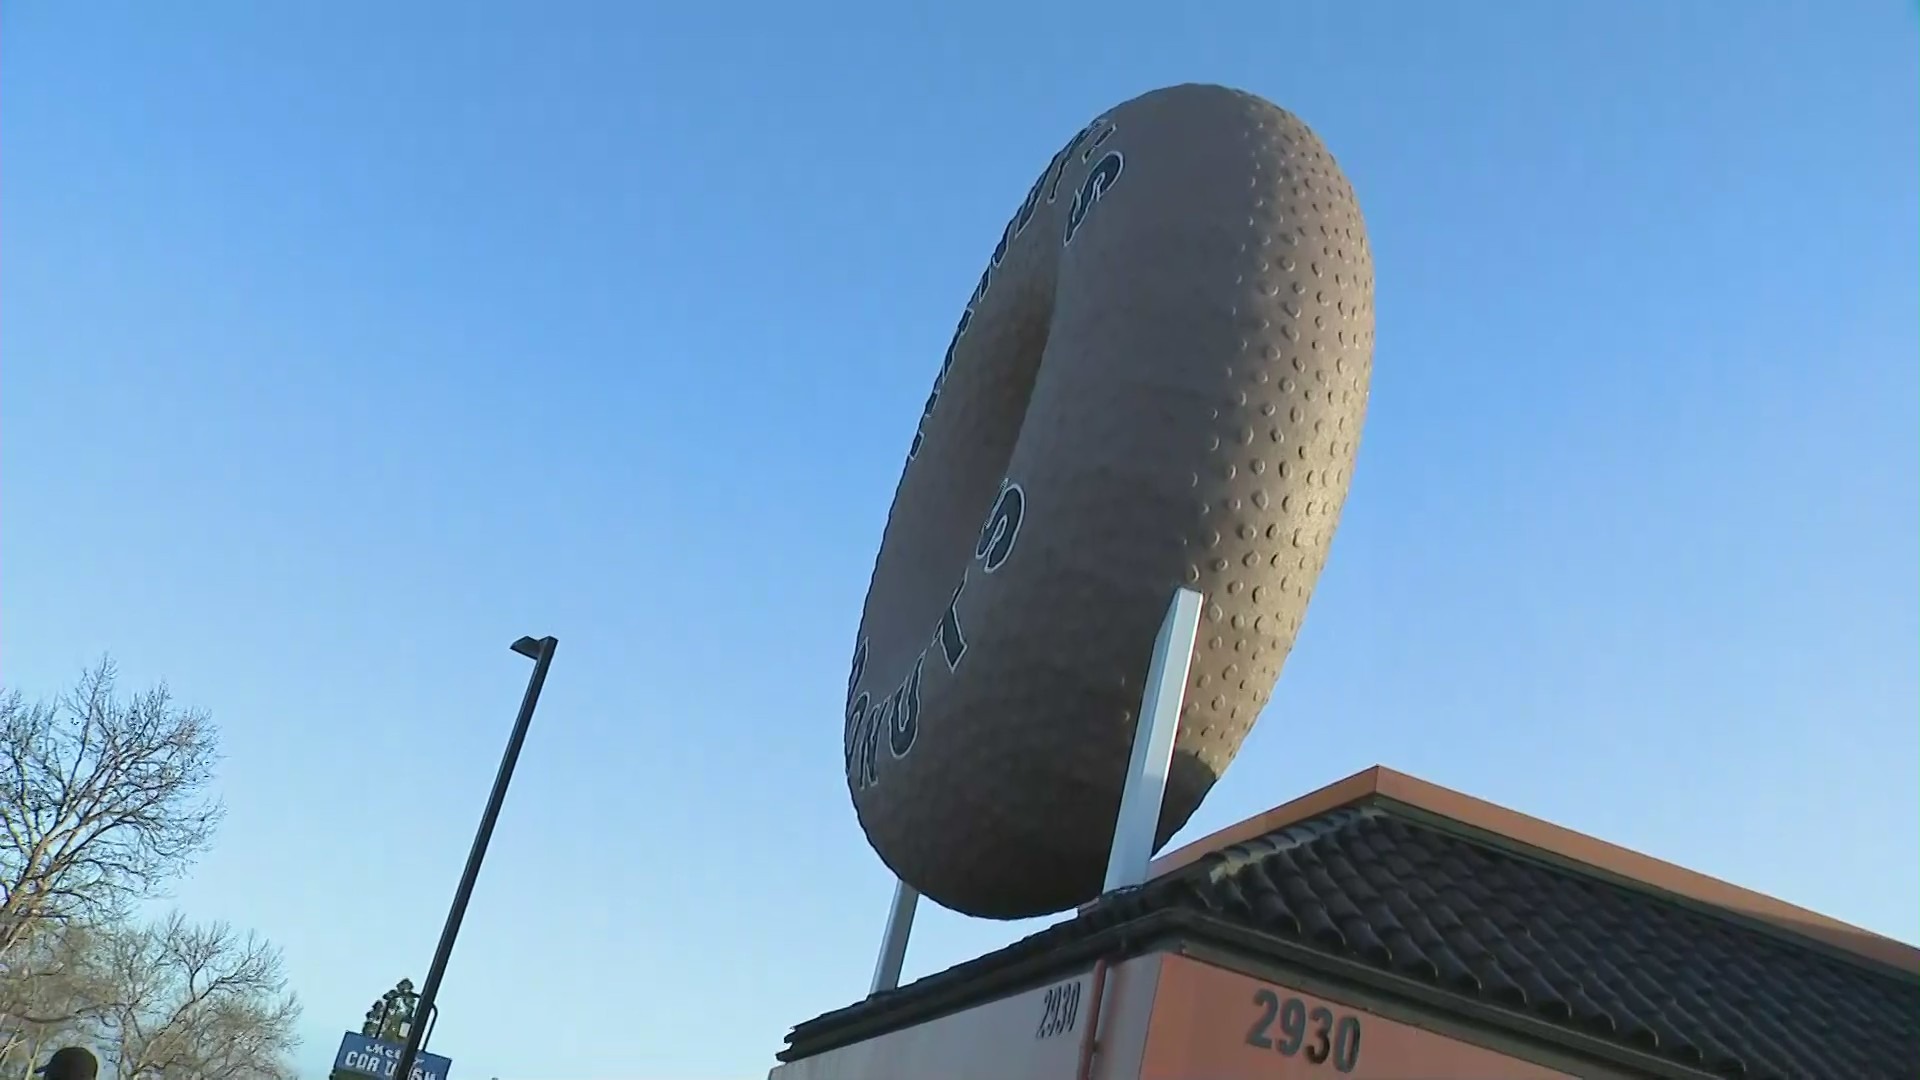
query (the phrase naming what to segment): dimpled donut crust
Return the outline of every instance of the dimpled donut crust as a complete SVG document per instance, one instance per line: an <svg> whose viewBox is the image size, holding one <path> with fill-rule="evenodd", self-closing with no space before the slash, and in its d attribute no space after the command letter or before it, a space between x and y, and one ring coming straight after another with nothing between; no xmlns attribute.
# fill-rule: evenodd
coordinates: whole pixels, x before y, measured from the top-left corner
<svg viewBox="0 0 1920 1080"><path fill-rule="evenodd" d="M1189 84L1150 92L1109 111L1072 136L1034 183L1006 227L956 327L913 439L871 577L847 686L842 749L858 820L877 853L900 879L943 906L978 917L1019 918L1061 911L1099 895L1153 642L1176 587L1193 587L1205 598L1155 849L1186 822L1233 758L1269 698L1300 625L1346 497L1368 399L1373 338L1372 269L1363 221L1351 187L1320 140L1296 117L1249 93Z"/></svg>

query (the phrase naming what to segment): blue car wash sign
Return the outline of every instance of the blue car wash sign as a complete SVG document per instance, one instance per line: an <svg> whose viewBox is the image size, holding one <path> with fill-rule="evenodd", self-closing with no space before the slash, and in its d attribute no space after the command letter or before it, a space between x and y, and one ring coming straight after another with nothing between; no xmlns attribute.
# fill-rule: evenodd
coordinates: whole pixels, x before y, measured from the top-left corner
<svg viewBox="0 0 1920 1080"><path fill-rule="evenodd" d="M384 1080L393 1080L403 1050L402 1046L353 1032L347 1032L343 1036L334 1064L335 1069L358 1073ZM451 1064L451 1059L422 1051L417 1054L411 1073L411 1080L447 1080Z"/></svg>

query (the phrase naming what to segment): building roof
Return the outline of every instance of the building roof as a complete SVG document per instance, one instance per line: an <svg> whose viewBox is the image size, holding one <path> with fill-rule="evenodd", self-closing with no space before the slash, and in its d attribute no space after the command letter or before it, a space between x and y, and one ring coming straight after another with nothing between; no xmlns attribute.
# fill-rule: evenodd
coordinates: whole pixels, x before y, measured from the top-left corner
<svg viewBox="0 0 1920 1080"><path fill-rule="evenodd" d="M1095 955L1200 939L1231 952L1304 968L1645 1073L1849 1080L1909 1073L1920 1056L1920 950L1768 898L1383 769L1371 769L1162 858L1147 886L1105 896L1079 914L1005 949L798 1026L781 1058L793 1060L1049 980Z"/></svg>
<svg viewBox="0 0 1920 1080"><path fill-rule="evenodd" d="M1150 877L1163 876L1206 855L1333 808L1365 800L1395 805L1485 836L1500 846L1523 851L1679 900L1710 905L1920 976L1920 948L1872 933L1812 911L1496 805L1381 766L1374 766L1268 811L1249 818L1153 860Z"/></svg>

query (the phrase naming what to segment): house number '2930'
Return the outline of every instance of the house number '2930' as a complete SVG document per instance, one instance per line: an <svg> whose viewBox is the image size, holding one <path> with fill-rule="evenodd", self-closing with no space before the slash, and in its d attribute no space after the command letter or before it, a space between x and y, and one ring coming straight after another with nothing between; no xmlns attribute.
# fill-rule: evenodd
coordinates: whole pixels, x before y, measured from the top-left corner
<svg viewBox="0 0 1920 1080"><path fill-rule="evenodd" d="M1041 1017L1036 1032L1035 1039L1047 1039L1073 1031L1077 1023L1082 987L1080 981L1076 980L1049 988L1043 996Z"/></svg>
<svg viewBox="0 0 1920 1080"><path fill-rule="evenodd" d="M1258 1012L1245 1038L1245 1044L1291 1057L1299 1054L1315 1067L1330 1062L1338 1073L1351 1073L1358 1064L1361 1042L1361 1023L1356 1015L1337 1015L1325 1004L1310 1004L1297 997L1283 995L1272 988L1262 987L1255 992L1252 1000Z"/></svg>

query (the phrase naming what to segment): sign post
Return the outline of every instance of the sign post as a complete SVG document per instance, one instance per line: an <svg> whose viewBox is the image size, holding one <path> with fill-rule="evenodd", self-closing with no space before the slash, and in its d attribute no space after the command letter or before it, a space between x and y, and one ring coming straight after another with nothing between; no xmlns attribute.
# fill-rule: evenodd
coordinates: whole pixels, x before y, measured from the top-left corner
<svg viewBox="0 0 1920 1080"><path fill-rule="evenodd" d="M372 1077L376 1080L397 1080L399 1062L404 1048L400 1045L355 1032L346 1032L336 1053L333 1069ZM416 1055L408 1080L448 1080L451 1064L449 1057L421 1052Z"/></svg>

